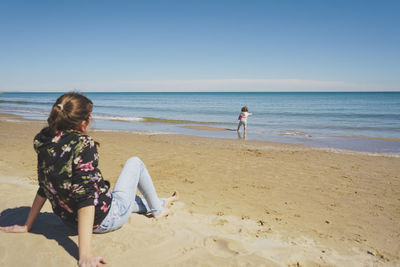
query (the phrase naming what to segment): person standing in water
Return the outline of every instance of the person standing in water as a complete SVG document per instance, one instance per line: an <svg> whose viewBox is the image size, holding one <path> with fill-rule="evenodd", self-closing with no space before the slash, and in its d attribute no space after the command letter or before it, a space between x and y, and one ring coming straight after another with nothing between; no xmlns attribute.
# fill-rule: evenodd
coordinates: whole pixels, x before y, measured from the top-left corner
<svg viewBox="0 0 400 267"><path fill-rule="evenodd" d="M237 129L238 134L240 134L240 129L241 125L243 125L244 131L244 137L246 137L247 121L248 116L252 115L253 114L248 112L248 108L247 106L243 106L241 109L241 113L240 113L238 118L239 122Z"/></svg>

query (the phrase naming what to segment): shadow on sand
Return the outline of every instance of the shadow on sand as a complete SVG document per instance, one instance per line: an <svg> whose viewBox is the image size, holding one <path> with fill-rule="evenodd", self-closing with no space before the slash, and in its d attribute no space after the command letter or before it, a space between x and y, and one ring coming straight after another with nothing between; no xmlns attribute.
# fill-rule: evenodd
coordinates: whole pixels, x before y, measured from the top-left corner
<svg viewBox="0 0 400 267"><path fill-rule="evenodd" d="M68 236L73 236L77 235L77 232L71 228L65 225L55 214L47 212L43 212L38 215L32 228L30 233L42 235L49 239L56 240L58 244L62 247L73 257L78 261L78 245ZM0 226L10 226L16 224L23 225L30 211L30 207L25 206L3 210L0 216Z"/></svg>

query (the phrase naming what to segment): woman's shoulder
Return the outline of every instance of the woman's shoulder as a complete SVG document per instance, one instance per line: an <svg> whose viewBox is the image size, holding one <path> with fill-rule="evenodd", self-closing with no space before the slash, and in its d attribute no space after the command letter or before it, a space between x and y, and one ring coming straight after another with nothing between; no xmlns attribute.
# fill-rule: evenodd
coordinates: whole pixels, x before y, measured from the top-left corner
<svg viewBox="0 0 400 267"><path fill-rule="evenodd" d="M84 145L82 146L88 147L90 148L95 147L96 143L93 138L89 135L85 134L79 134L78 139L79 137L79 142L80 142Z"/></svg>
<svg viewBox="0 0 400 267"><path fill-rule="evenodd" d="M75 154L88 153L97 153L97 148L96 150L95 142L92 137L86 134L76 133L72 133L74 134L70 134L70 139L68 143L71 147L75 152Z"/></svg>
<svg viewBox="0 0 400 267"><path fill-rule="evenodd" d="M77 133L79 139L83 140L87 140L91 141L89 140L94 140L90 135L81 133Z"/></svg>
<svg viewBox="0 0 400 267"><path fill-rule="evenodd" d="M48 138L50 137L49 128L50 127L45 127L43 128L35 135L34 140L39 140L43 139Z"/></svg>

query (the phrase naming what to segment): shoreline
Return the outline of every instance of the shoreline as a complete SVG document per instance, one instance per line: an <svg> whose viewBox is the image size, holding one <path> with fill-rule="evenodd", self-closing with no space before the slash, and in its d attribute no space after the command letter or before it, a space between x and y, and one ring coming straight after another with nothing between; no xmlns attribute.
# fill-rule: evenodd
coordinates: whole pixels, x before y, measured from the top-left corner
<svg viewBox="0 0 400 267"><path fill-rule="evenodd" d="M232 131L232 129L230 129L219 127L204 126L200 126L186 125L187 126L182 126L182 128L186 128L191 129L203 131Z"/></svg>
<svg viewBox="0 0 400 267"><path fill-rule="evenodd" d="M398 153L390 152L384 152L370 151L359 149L344 148L339 146L337 147L333 146L329 143L320 144L308 142L306 137L301 142L294 142L295 139L290 140L290 138L295 138L299 137L302 138L305 136L290 136L288 141L274 140L269 141L267 140L258 140L256 139L244 140L241 135L237 137L215 136L201 135L201 132L220 133L235 132L237 130L220 127L197 125L183 125L177 127L179 128L193 130L197 132L197 134L189 133L180 133L158 132L143 130L115 129L103 129L97 128L91 129L91 131L106 132L122 132L145 135L154 135L159 134L183 136L189 136L195 138L207 138L221 140L229 140L234 142L236 141L249 143L254 142L262 145L264 142L267 147L270 144L275 144L293 146L307 147L310 149L322 150L340 153L340 152L347 153L358 153L370 155L379 155L391 157L400 157L400 150ZM379 142L388 142L398 144L400 139L396 138L376 137L352 136L331 136L331 138L354 140L354 141L367 140ZM13 121L30 121L36 123L46 123L46 120L40 120L25 118L23 116L10 113L0 112L0 120L5 117L9 117ZM153 122L145 122L149 124ZM286 137L285 133L282 137Z"/></svg>
<svg viewBox="0 0 400 267"><path fill-rule="evenodd" d="M376 140L391 141L396 142L400 142L400 138L395 138L379 137L374 137L358 136L336 136L334 137L345 138L352 138L363 139Z"/></svg>

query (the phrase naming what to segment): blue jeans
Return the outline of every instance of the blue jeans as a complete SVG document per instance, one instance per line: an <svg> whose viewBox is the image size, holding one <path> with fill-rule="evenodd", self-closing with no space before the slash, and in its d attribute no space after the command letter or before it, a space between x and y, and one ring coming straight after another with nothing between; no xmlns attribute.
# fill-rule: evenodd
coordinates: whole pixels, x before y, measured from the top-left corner
<svg viewBox="0 0 400 267"><path fill-rule="evenodd" d="M125 222L129 219L131 213L145 213L152 212L153 215L161 214L162 208L166 204L166 200L158 198L157 194L150 176L143 162L138 157L133 157L127 160L115 185L112 194L112 202L111 207L107 215L98 228L93 230L94 233L104 233L116 230L122 227ZM144 198L143 199L136 195L137 188L141 192Z"/></svg>

